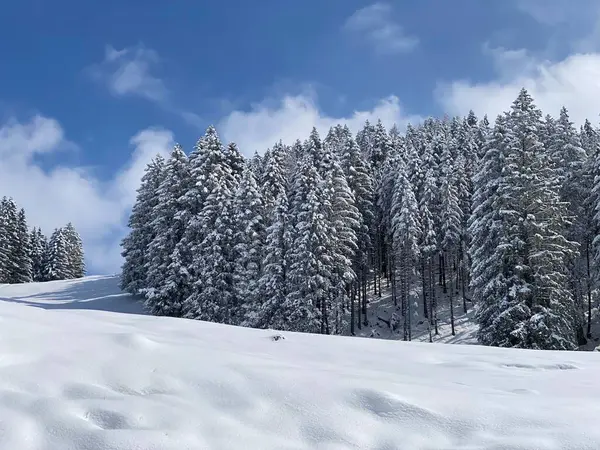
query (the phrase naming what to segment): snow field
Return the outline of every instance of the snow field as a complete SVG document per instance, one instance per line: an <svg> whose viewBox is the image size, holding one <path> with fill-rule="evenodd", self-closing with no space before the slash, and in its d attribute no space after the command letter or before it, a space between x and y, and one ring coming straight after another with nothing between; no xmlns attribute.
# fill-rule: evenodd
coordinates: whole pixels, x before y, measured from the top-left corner
<svg viewBox="0 0 600 450"><path fill-rule="evenodd" d="M0 415L0 449L43 450L308 449L423 449L542 449L600 449L600 433L596 419L600 411L600 361L596 352L545 352L323 336L239 328L208 323L143 315L135 300L119 292L117 278L91 277L81 280L0 287Z"/></svg>

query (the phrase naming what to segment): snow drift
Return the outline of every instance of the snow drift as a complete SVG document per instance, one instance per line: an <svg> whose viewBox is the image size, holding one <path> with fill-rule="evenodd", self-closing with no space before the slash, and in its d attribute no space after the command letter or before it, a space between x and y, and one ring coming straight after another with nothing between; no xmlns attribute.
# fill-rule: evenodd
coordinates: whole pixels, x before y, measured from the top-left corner
<svg viewBox="0 0 600 450"><path fill-rule="evenodd" d="M0 287L0 450L182 449L528 449L600 449L600 431L596 422L600 412L599 353L544 352L322 336L246 329L201 322L146 316L134 299L119 292L115 277L91 277L81 280Z"/></svg>

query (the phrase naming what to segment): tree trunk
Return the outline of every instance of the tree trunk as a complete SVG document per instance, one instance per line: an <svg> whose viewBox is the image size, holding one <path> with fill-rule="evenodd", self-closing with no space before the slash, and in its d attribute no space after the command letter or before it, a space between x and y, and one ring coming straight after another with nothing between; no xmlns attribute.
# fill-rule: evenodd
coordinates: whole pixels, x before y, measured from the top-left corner
<svg viewBox="0 0 600 450"><path fill-rule="evenodd" d="M445 255L441 254L440 257L440 268L441 276L443 291L444 294L447 294L446 270L446 259Z"/></svg>
<svg viewBox="0 0 600 450"><path fill-rule="evenodd" d="M412 310L411 287L411 271L412 261L408 260L405 268L406 272L406 277L407 299L407 319L408 337L408 341L412 341Z"/></svg>
<svg viewBox="0 0 600 450"><path fill-rule="evenodd" d="M587 276L586 284L587 296L587 304L588 302L587 308L588 312L587 316L587 331L586 335L589 340L592 336L591 332L592 312L592 306L591 281L590 258L590 249L589 240L586 240L586 254Z"/></svg>
<svg viewBox="0 0 600 450"><path fill-rule="evenodd" d="M362 312L365 325L365 327L368 323L367 318L367 278L368 280L367 273L367 269L365 266L364 271L363 289L362 302ZM359 321L361 320L360 313L358 316Z"/></svg>
<svg viewBox="0 0 600 450"><path fill-rule="evenodd" d="M355 336L355 307L356 293L356 289L358 282L358 280L351 284L350 301L350 315L351 313L350 322L350 332L352 336Z"/></svg>
<svg viewBox="0 0 600 450"><path fill-rule="evenodd" d="M434 261L432 256L429 261L430 268L429 272L430 278L430 283L431 309L431 313L433 317L434 328L435 330L435 335L437 336L439 335L438 320L437 312L438 308L437 300L435 279L434 270Z"/></svg>
<svg viewBox="0 0 600 450"><path fill-rule="evenodd" d="M464 313L467 314L468 312L467 302L466 295L466 269L463 264L461 268L461 272L462 274L461 279L462 289L463 309Z"/></svg>
<svg viewBox="0 0 600 450"><path fill-rule="evenodd" d="M452 336L456 336L455 330L454 309L454 291L453 286L450 286L450 312L451 326L451 330ZM450 276L450 284L452 284L452 276Z"/></svg>
<svg viewBox="0 0 600 450"><path fill-rule="evenodd" d="M421 259L421 274L422 290L423 304L423 308L424 318L429 319L428 308L428 303L426 276L426 264L425 259L423 256Z"/></svg>

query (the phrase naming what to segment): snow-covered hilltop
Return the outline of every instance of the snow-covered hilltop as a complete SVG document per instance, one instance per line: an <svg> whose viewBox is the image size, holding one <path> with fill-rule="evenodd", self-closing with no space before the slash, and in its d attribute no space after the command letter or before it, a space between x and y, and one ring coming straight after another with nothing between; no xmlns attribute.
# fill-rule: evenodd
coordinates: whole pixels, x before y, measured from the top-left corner
<svg viewBox="0 0 600 450"><path fill-rule="evenodd" d="M0 450L242 449L598 449L600 445L597 417L600 407L599 361L596 353L537 351L390 341L257 330L189 320L144 315L136 300L120 292L115 277L91 277L80 280L0 286Z"/></svg>

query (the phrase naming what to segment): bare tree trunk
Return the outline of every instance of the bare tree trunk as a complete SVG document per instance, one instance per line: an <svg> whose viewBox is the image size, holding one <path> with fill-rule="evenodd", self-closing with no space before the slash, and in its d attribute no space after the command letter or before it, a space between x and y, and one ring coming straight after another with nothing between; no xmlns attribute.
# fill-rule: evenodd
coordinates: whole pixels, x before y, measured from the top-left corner
<svg viewBox="0 0 600 450"><path fill-rule="evenodd" d="M380 236L378 246L379 244L378 261L378 268L377 272L378 276L376 278L378 284L377 288L378 292L377 293L378 297L382 298L381 281L381 274L383 262L383 247L384 245L382 236Z"/></svg>
<svg viewBox="0 0 600 450"><path fill-rule="evenodd" d="M450 286L450 313L452 336L456 336L455 329L454 306L454 290L453 286ZM450 276L450 284L452 284L452 276Z"/></svg>
<svg viewBox="0 0 600 450"><path fill-rule="evenodd" d="M462 274L461 278L462 288L463 308L465 315L468 311L466 293L466 269L463 264L461 268L461 272Z"/></svg>
<svg viewBox="0 0 600 450"><path fill-rule="evenodd" d="M391 277L392 291L392 296L394 304L394 306L397 306L397 288L396 271L396 267L395 258L391 257L392 262L391 262L390 266L392 270L391 269L391 274L390 279Z"/></svg>
<svg viewBox="0 0 600 450"><path fill-rule="evenodd" d="M412 341L412 310L411 287L411 268L410 268L412 261L408 261L405 268L406 274L407 302L407 315L408 341Z"/></svg>
<svg viewBox="0 0 600 450"><path fill-rule="evenodd" d="M362 307L362 311L365 327L368 323L367 318L367 279L368 281L367 273L367 269L365 266L364 271L363 284ZM361 320L360 313L359 315L359 321Z"/></svg>
<svg viewBox="0 0 600 450"><path fill-rule="evenodd" d="M434 260L432 256L429 261L430 268L429 272L430 278L430 286L431 306L432 304L431 313L432 313L435 332L436 337L439 335L438 318L437 314L438 306L436 291L436 286L434 278Z"/></svg>
<svg viewBox="0 0 600 450"><path fill-rule="evenodd" d="M590 264L590 251L589 240L586 239L586 254L587 276L587 281L586 285L587 295L587 308L588 312L587 323L587 331L586 335L589 340L592 336L591 332L592 312L592 293L591 295L592 288Z"/></svg>
<svg viewBox="0 0 600 450"><path fill-rule="evenodd" d="M442 282L443 292L445 295L447 292L446 271L446 258L444 254L440 254L440 269Z"/></svg>
<svg viewBox="0 0 600 450"><path fill-rule="evenodd" d="M350 334L355 337L355 307L356 293L358 281L357 279L351 286L350 291L351 289L350 298Z"/></svg>
<svg viewBox="0 0 600 450"><path fill-rule="evenodd" d="M421 259L421 274L422 288L423 306L424 318L429 319L428 306L427 284L426 281L426 262L423 256Z"/></svg>

